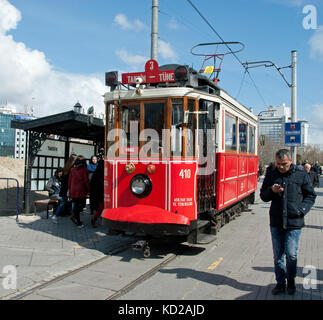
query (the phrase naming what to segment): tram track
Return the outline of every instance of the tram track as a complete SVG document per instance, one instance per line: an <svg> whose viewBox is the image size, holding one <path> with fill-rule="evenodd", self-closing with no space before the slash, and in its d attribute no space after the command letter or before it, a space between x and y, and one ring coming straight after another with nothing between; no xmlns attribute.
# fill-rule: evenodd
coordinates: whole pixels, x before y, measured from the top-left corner
<svg viewBox="0 0 323 320"><path fill-rule="evenodd" d="M34 294L40 290L43 289L68 277L76 274L95 265L112 257L113 254L117 254L127 250L129 249L129 243L116 247L111 249L106 253L107 255L91 262L82 266L71 271L66 271L65 273L58 276L54 278L49 280L45 280L35 285L31 288L26 289L21 292L18 294L11 295L8 299L9 300L23 300L27 297L33 294Z"/></svg>
<svg viewBox="0 0 323 320"><path fill-rule="evenodd" d="M59 275L53 279L41 281L40 283L36 284L32 287L27 288L19 293L17 294L12 294L6 298L9 300L23 300L28 297L33 295L37 295L40 291L49 287L52 285L60 282L71 276L73 276L102 262L107 260L117 254L119 254L128 250L131 248L131 243L127 242L129 243L123 245L112 248L107 252L107 255L89 263L82 266L71 271L67 271L63 274ZM145 281L150 278L160 270L173 261L179 256L185 253L185 252L193 247L191 244L185 243L186 244L176 249L174 253L167 254L167 256L163 258L161 262L154 266L149 269L140 275L135 279L131 281L118 290L117 290L112 294L102 300L115 300L119 298L125 294L129 292L137 286ZM71 297L72 300L77 300L77 297ZM140 256L142 254L138 252Z"/></svg>

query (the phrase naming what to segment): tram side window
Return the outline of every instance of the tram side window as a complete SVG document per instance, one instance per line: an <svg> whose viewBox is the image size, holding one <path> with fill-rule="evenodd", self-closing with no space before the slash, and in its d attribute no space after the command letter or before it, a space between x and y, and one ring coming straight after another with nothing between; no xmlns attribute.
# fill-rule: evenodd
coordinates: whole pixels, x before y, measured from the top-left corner
<svg viewBox="0 0 323 320"><path fill-rule="evenodd" d="M123 146L132 147L138 147L139 145L138 140L140 116L140 106L138 105L134 105L132 106L126 106L122 107L121 122L121 129L123 129L127 136L123 138L127 140L123 142Z"/></svg>
<svg viewBox="0 0 323 320"><path fill-rule="evenodd" d="M171 147L172 155L180 156L182 153L182 147L183 125L183 104L182 99L174 99L172 102L172 116L171 137Z"/></svg>
<svg viewBox="0 0 323 320"><path fill-rule="evenodd" d="M199 107L199 111L206 111L209 113L205 114L200 114L199 117L199 129L203 130L203 156L205 157L207 156L207 152L212 150L207 150L207 146L208 142L211 145L215 146L215 134L213 137L213 141L208 141L208 130L214 129L215 125L214 102L204 100L200 100ZM199 145L200 147L200 143L199 141ZM200 153L201 155L201 150Z"/></svg>
<svg viewBox="0 0 323 320"><path fill-rule="evenodd" d="M239 125L239 152L247 152L247 124L242 122L240 122Z"/></svg>
<svg viewBox="0 0 323 320"><path fill-rule="evenodd" d="M236 151L237 144L236 143L236 123L237 121L235 117L230 115L226 114L225 119L225 150L228 151Z"/></svg>
<svg viewBox="0 0 323 320"><path fill-rule="evenodd" d="M249 153L255 153L255 128L251 126L249 126Z"/></svg>

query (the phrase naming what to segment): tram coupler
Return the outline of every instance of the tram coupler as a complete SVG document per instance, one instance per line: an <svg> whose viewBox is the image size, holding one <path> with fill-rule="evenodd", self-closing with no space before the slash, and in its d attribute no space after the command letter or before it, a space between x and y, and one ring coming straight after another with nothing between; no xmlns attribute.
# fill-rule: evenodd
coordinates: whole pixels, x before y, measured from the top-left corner
<svg viewBox="0 0 323 320"><path fill-rule="evenodd" d="M147 258L150 256L150 249L148 245L148 241L144 240L138 240L137 242L132 244L132 248L135 250L143 250L144 252L144 257Z"/></svg>

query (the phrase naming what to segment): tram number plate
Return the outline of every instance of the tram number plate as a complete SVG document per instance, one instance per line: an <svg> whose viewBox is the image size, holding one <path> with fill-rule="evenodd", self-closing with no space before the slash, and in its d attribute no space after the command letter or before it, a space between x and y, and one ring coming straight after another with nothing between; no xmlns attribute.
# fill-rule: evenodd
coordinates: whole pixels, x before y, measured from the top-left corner
<svg viewBox="0 0 323 320"><path fill-rule="evenodd" d="M183 179L190 179L191 177L191 170L189 169L182 169L179 174L179 176Z"/></svg>

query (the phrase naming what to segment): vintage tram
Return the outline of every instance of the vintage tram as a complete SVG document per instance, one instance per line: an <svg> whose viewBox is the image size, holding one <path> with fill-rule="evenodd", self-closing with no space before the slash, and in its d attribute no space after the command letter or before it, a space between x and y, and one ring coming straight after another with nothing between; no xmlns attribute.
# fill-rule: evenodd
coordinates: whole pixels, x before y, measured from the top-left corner
<svg viewBox="0 0 323 320"><path fill-rule="evenodd" d="M146 63L144 72L122 74L122 83L118 82L118 72L110 72L106 74L106 85L112 89L104 95L106 107L105 158L105 207L102 217L112 233L125 232L160 237L174 237L181 240L196 243L200 231L215 233L225 223L241 212L248 204L253 202L257 184L258 159L257 154L257 117L247 108L233 98L207 77L187 66L175 65L167 65L159 67L155 60L151 60Z"/></svg>

